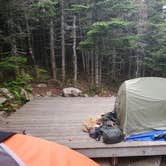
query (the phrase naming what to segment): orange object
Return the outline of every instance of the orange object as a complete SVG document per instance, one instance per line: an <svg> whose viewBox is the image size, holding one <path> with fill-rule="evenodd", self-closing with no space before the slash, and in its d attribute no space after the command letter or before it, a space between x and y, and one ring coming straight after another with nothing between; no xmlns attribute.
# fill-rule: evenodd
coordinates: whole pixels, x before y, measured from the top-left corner
<svg viewBox="0 0 166 166"><path fill-rule="evenodd" d="M81 154L62 145L61 145L42 139L24 135L16 134L10 138L5 141L4 144L18 156L26 166L99 166L99 165L90 159Z"/></svg>

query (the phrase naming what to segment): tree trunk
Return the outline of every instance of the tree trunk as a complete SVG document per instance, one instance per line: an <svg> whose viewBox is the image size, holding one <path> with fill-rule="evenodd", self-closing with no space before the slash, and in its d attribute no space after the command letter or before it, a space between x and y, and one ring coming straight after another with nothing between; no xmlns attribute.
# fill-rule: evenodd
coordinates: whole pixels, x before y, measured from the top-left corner
<svg viewBox="0 0 166 166"><path fill-rule="evenodd" d="M54 26L53 21L51 18L50 25L50 50L51 62L52 76L53 80L56 80L56 66L55 57L54 42Z"/></svg>
<svg viewBox="0 0 166 166"><path fill-rule="evenodd" d="M99 60L99 83L101 86L102 80L102 56Z"/></svg>
<svg viewBox="0 0 166 166"><path fill-rule="evenodd" d="M17 48L15 40L12 44L12 47L11 54L15 56L17 55Z"/></svg>
<svg viewBox="0 0 166 166"><path fill-rule="evenodd" d="M27 33L28 45L28 51L31 52L31 56L33 63L36 69L36 64L34 54L33 47L32 49L31 35L29 24L28 18L26 13L25 14L26 29Z"/></svg>
<svg viewBox="0 0 166 166"><path fill-rule="evenodd" d="M66 74L65 67L65 31L64 16L64 0L61 0L61 39L62 37L61 42L61 47L62 61L62 80L65 81Z"/></svg>
<svg viewBox="0 0 166 166"><path fill-rule="evenodd" d="M83 67L84 73L86 69L85 64L85 58L83 50L81 53L82 57L82 61Z"/></svg>
<svg viewBox="0 0 166 166"><path fill-rule="evenodd" d="M115 77L116 73L115 75L116 71L115 72L116 68L116 52L115 48L113 48L113 52L112 61L112 79L115 80Z"/></svg>
<svg viewBox="0 0 166 166"><path fill-rule="evenodd" d="M98 54L95 54L95 83L98 88L99 85L99 59Z"/></svg>
<svg viewBox="0 0 166 166"><path fill-rule="evenodd" d="M91 53L91 83L94 84L94 55L92 50Z"/></svg>
<svg viewBox="0 0 166 166"><path fill-rule="evenodd" d="M142 36L146 33L147 29L146 23L147 13L147 8L146 3L142 0L143 1L137 0L135 0L136 4L139 6L138 19L137 30L138 36ZM136 77L140 77L141 75L141 71L143 71L143 70L142 66L143 67L142 63L144 62L145 49L145 45L144 44L141 40L141 38L138 44L139 45L137 50L136 65L136 70L135 75Z"/></svg>
<svg viewBox="0 0 166 166"><path fill-rule="evenodd" d="M76 45L76 16L74 16L73 19L73 58L74 72L74 84L76 84L77 80L77 60Z"/></svg>
<svg viewBox="0 0 166 166"><path fill-rule="evenodd" d="M87 52L86 56L85 54L86 62L86 71L89 77L90 72L89 67L89 52Z"/></svg>
<svg viewBox="0 0 166 166"><path fill-rule="evenodd" d="M138 53L137 52L136 61L136 71L135 75L136 79L138 77L140 77L140 62Z"/></svg>

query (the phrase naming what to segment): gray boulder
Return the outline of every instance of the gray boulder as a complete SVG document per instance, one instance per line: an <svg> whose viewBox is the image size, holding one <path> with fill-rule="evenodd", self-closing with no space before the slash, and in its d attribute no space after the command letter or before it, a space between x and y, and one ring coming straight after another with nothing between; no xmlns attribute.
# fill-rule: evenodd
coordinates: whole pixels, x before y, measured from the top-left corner
<svg viewBox="0 0 166 166"><path fill-rule="evenodd" d="M49 97L53 96L52 95L52 93L53 92L50 91L46 92L46 95Z"/></svg>
<svg viewBox="0 0 166 166"><path fill-rule="evenodd" d="M9 91L7 88L0 88L0 92L1 96L7 97L9 99L13 99L14 97Z"/></svg>
<svg viewBox="0 0 166 166"><path fill-rule="evenodd" d="M36 86L39 88L46 88L47 86L47 84L41 83Z"/></svg>
<svg viewBox="0 0 166 166"><path fill-rule="evenodd" d="M2 104L6 102L7 100L8 99L4 97L0 97L0 104Z"/></svg>
<svg viewBox="0 0 166 166"><path fill-rule="evenodd" d="M82 92L82 91L76 88L70 87L68 88L64 88L62 92L62 95L65 97L76 97L81 96Z"/></svg>

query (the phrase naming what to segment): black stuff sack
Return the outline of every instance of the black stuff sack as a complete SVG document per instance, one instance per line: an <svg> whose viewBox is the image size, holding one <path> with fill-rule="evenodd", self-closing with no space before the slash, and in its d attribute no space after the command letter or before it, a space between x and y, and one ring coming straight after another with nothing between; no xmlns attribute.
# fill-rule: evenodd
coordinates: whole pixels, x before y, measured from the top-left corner
<svg viewBox="0 0 166 166"><path fill-rule="evenodd" d="M121 142L124 138L124 136L120 128L116 126L112 127L104 126L101 128L103 138L103 142L107 144L112 144Z"/></svg>

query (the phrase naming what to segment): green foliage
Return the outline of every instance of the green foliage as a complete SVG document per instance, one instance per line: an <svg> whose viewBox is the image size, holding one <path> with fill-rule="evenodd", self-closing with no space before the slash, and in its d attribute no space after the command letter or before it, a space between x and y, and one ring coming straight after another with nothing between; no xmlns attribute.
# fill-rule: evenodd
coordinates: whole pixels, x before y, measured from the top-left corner
<svg viewBox="0 0 166 166"><path fill-rule="evenodd" d="M0 79L2 79L1 81L9 79L10 81L10 79L14 79L19 76L20 76L21 72L24 70L26 70L27 64L26 66L27 60L25 57L17 56L9 56L5 58L3 58L0 62L0 71L2 75L3 78Z"/></svg>
<svg viewBox="0 0 166 166"><path fill-rule="evenodd" d="M87 92L88 96L95 96L96 95L103 96L105 92L104 87L100 86L98 87L93 84L91 84L88 88Z"/></svg>
<svg viewBox="0 0 166 166"><path fill-rule="evenodd" d="M87 92L88 96L95 96L96 92L96 86L92 84L88 87L88 88Z"/></svg>
<svg viewBox="0 0 166 166"><path fill-rule="evenodd" d="M23 91L27 93L27 94L32 92L32 89L30 85L29 85L32 80L32 78L27 72L27 67L26 62L27 64L27 60L25 57L17 56L8 56L10 57L3 58L0 63L0 69L2 76L3 74L3 79L0 81L2 82L0 86L0 88L7 88L9 91L14 97L13 99L8 99L4 104L0 106L0 110L2 110L8 112L15 111L20 105L24 104L27 100L26 95L21 92Z"/></svg>
<svg viewBox="0 0 166 166"><path fill-rule="evenodd" d="M159 76L166 77L166 49L165 47L161 47L161 49L153 53L150 53L151 56L150 57L146 57L144 64L149 72L153 74L153 76Z"/></svg>
<svg viewBox="0 0 166 166"><path fill-rule="evenodd" d="M40 81L38 82L42 81L41 82L46 80L50 79L50 77L48 71L42 68L37 67L36 69L37 77L37 81Z"/></svg>
<svg viewBox="0 0 166 166"><path fill-rule="evenodd" d="M0 70L3 71L16 71L22 68L24 68L27 62L27 59L23 57L19 56L9 56L7 57L2 59L0 63Z"/></svg>
<svg viewBox="0 0 166 166"><path fill-rule="evenodd" d="M7 113L8 114L12 113L10 112L15 112L16 110L20 108L20 103L19 103L15 101L16 102L12 101L9 101L5 102L6 103L0 105L0 111L3 111Z"/></svg>
<svg viewBox="0 0 166 166"><path fill-rule="evenodd" d="M148 32L144 39L146 43L146 56L144 64L146 68L147 74L153 76L159 76L166 77L166 37L165 32L166 34L165 28L166 30L166 25L163 11L162 10L164 4L163 1L151 0L153 1L147 0L146 1L146 3L148 7L147 9L149 17L148 18Z"/></svg>
<svg viewBox="0 0 166 166"><path fill-rule="evenodd" d="M120 36L116 38L110 40L113 41L115 46L118 48L118 47L121 48L137 48L138 46L138 42L139 38L138 35L130 35L126 36L121 36L123 37Z"/></svg>
<svg viewBox="0 0 166 166"><path fill-rule="evenodd" d="M46 22L51 18L55 17L55 15L56 17L58 13L57 8L57 6L59 2L56 0L42 0L38 1L38 3L34 3L32 10L32 14L35 18L37 15L37 18L42 20Z"/></svg>
<svg viewBox="0 0 166 166"><path fill-rule="evenodd" d="M114 29L125 29L130 26L133 25L131 22L127 22L120 19L114 19L114 18L110 21L102 21L93 23L91 27L91 30L88 31L87 34L90 38L90 36L103 35L105 36L110 35L111 37L113 30Z"/></svg>
<svg viewBox="0 0 166 166"><path fill-rule="evenodd" d="M90 37L96 37L98 35L102 36L100 35L106 35L107 33L107 29L109 26L109 22L105 22L101 21L103 22L97 22L93 24L92 23L91 29L87 32L87 36Z"/></svg>
<svg viewBox="0 0 166 166"><path fill-rule="evenodd" d="M22 104L26 102L26 100L25 95L24 97L21 93L21 90L22 88L28 92L31 92L32 90L31 86L28 84L32 81L32 77L28 74L24 74L23 76L20 76L15 79L17 80L8 81L4 82L1 86L8 89L14 96L16 100L17 101L21 103Z"/></svg>
<svg viewBox="0 0 166 166"><path fill-rule="evenodd" d="M94 45L93 41L89 40L83 40L85 41L81 41L79 44L79 49L82 50L87 50L85 51L90 50L94 47Z"/></svg>
<svg viewBox="0 0 166 166"><path fill-rule="evenodd" d="M84 5L80 4L82 5L72 4L70 8L71 9L67 9L68 11L72 11L73 13L77 14L83 11L84 12L88 10L86 9L90 8L86 5Z"/></svg>

